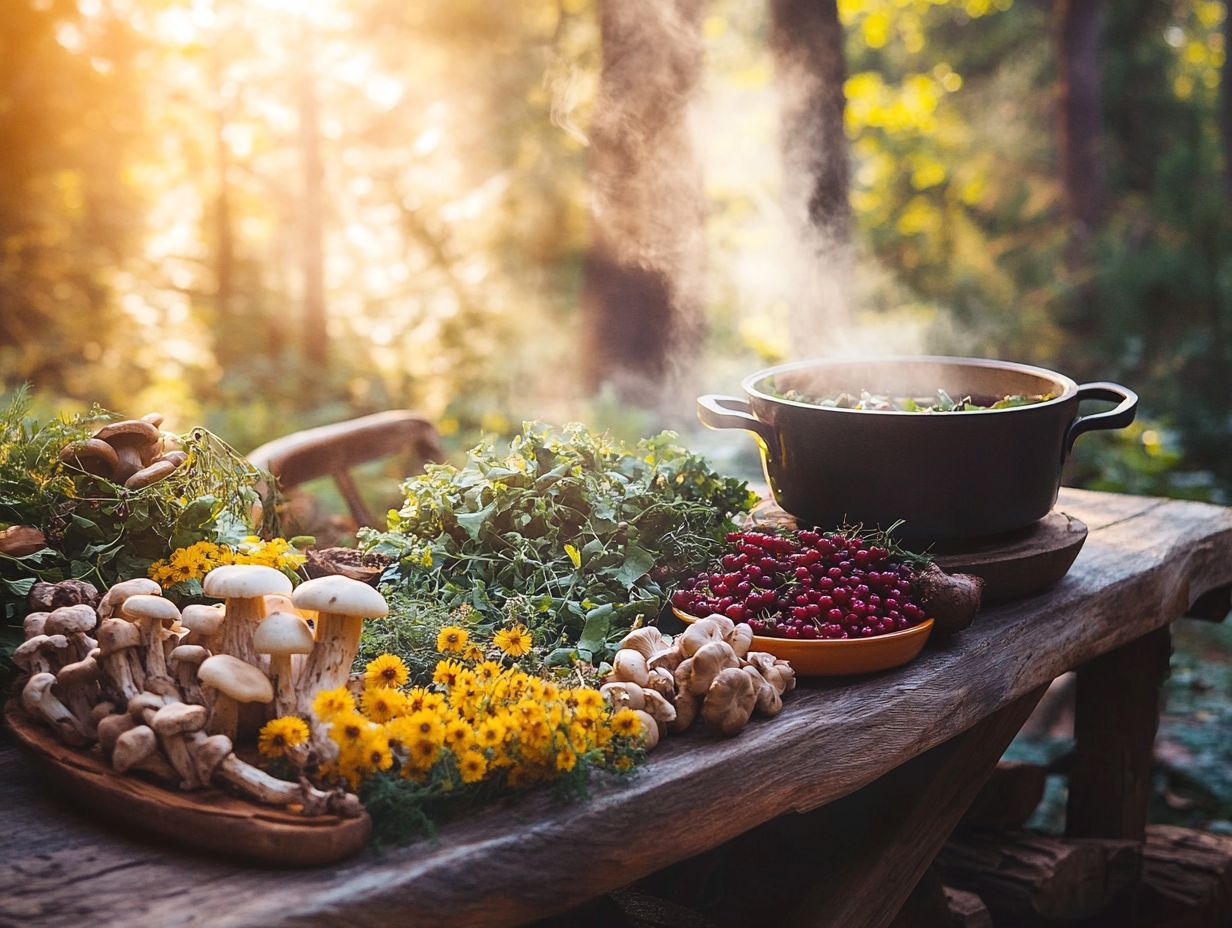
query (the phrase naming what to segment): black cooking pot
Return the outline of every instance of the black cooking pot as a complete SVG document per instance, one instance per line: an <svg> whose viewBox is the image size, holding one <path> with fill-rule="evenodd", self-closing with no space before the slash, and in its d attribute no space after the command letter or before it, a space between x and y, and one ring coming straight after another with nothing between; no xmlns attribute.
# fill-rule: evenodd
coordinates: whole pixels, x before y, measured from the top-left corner
<svg viewBox="0 0 1232 928"><path fill-rule="evenodd" d="M698 397L700 421L714 429L747 429L757 437L767 478L776 503L799 520L828 528L845 522L884 527L905 519L897 535L911 541L968 539L1004 533L1028 526L1048 513L1056 501L1063 463L1078 435L1091 430L1123 428L1134 420L1137 394L1112 382L1078 385L1068 377L1045 369L1003 361L942 357L909 357L866 361L807 361L775 367L752 374L741 384L749 399L712 395ZM1011 408L945 413L863 410L810 405L777 396L793 389L811 397L866 391L893 396L935 396L940 387L956 398L969 396L979 402L1011 395L1054 395L1050 400ZM1077 412L1080 400L1105 400L1119 404L1110 411L1081 417Z"/></svg>

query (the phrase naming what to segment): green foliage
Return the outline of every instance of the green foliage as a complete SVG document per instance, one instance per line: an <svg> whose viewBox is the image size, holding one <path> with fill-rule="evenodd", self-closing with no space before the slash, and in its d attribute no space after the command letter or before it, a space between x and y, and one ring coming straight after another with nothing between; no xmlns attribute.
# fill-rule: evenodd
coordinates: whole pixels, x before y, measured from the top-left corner
<svg viewBox="0 0 1232 928"><path fill-rule="evenodd" d="M25 557L0 556L0 587L3 591L5 625L24 615L24 597L35 582L79 578L103 588L121 579L145 575L151 563L177 549L203 540L236 541L258 528L273 532L274 505L258 493L258 484L273 482L215 436L202 428L177 437L189 460L168 477L141 490L130 490L59 463L59 453L66 444L94 433L100 420L116 417L97 408L86 414L39 422L28 418L30 393L22 388L0 415L0 522L35 526L45 534L48 546ZM253 525L255 506L260 503L264 526Z"/></svg>
<svg viewBox="0 0 1232 928"><path fill-rule="evenodd" d="M429 465L424 476L406 481L406 506L390 514L388 531L363 535L368 549L397 558L386 578L410 596L449 609L468 604L477 612L477 621L492 624L515 620L529 625L540 647L560 646L562 661L574 648L583 659L600 659L630 625L658 616L671 578L705 561L718 550L732 514L748 510L756 499L744 483L715 474L700 457L677 446L670 432L626 446L574 424L558 434L543 425L529 423L505 450L484 443L471 451L465 466Z"/></svg>

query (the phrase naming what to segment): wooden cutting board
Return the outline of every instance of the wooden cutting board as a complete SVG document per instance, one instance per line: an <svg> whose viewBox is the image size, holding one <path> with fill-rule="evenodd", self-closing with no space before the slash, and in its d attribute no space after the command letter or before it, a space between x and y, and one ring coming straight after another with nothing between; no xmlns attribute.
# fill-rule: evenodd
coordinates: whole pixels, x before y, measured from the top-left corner
<svg viewBox="0 0 1232 928"><path fill-rule="evenodd" d="M258 805L215 789L179 792L132 774L120 774L109 768L99 753L63 746L47 729L32 720L12 698L5 705L5 721L16 742L43 766L58 795L121 825L160 836L187 849L274 866L311 867L333 863L357 853L366 845L373 825L367 813L350 820L331 815L307 817L272 807Z"/></svg>

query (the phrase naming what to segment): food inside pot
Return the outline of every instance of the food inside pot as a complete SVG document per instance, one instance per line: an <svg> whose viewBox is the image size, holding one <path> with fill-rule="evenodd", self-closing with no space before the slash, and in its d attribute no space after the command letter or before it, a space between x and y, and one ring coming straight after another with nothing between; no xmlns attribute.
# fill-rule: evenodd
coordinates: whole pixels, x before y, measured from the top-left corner
<svg viewBox="0 0 1232 928"><path fill-rule="evenodd" d="M1055 398L1056 394L1007 394L998 396L986 394L962 394L956 398L940 387L932 396L907 396L872 393L863 389L857 394L844 391L819 395L794 389L781 390L771 384L771 394L789 401L824 407L864 410L895 411L926 413L940 413L1003 409L1042 403Z"/></svg>

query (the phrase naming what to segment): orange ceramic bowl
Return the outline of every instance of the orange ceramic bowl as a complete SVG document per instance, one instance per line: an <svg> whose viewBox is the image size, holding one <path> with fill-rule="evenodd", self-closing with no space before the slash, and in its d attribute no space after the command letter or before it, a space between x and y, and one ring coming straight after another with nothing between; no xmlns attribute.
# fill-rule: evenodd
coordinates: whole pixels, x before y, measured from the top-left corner
<svg viewBox="0 0 1232 928"><path fill-rule="evenodd" d="M883 670L907 664L918 656L929 636L934 623L932 619L927 619L920 624L904 630L867 638L830 640L804 640L762 636L754 636L751 650L769 653L790 662L798 676L834 676L866 673ZM673 607L673 613L685 623L694 623L698 618Z"/></svg>

